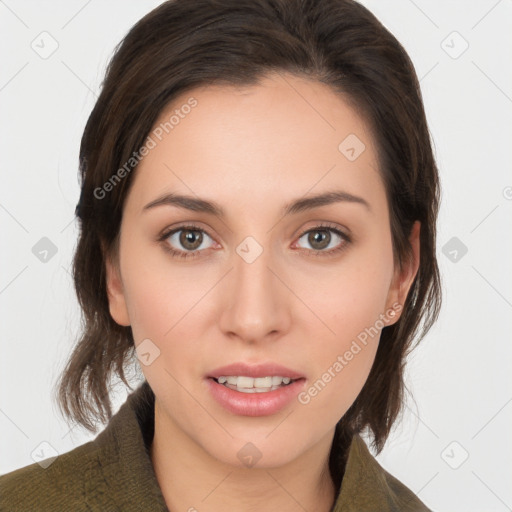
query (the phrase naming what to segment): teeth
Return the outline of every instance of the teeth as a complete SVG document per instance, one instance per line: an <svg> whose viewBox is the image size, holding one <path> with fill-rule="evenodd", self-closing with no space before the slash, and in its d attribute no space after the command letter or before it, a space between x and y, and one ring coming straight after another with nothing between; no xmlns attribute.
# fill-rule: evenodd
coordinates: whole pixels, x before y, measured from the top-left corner
<svg viewBox="0 0 512 512"><path fill-rule="evenodd" d="M270 388L272 385L272 377L266 377L262 378L254 378L254 382L253 386L256 388ZM239 376L239 381L238 385L242 387L252 387L250 386L241 384L240 382L241 378Z"/></svg>
<svg viewBox="0 0 512 512"><path fill-rule="evenodd" d="M255 381L256 379L249 377L241 376L239 376L234 378L238 380L234 383L231 383L237 386L237 388L251 388L255 387ZM228 381L229 383L229 378Z"/></svg>
<svg viewBox="0 0 512 512"><path fill-rule="evenodd" d="M272 391L284 385L288 385L291 381L290 377L271 376L255 378L244 376L220 376L217 380L220 384L224 384L231 389L247 393L255 393Z"/></svg>

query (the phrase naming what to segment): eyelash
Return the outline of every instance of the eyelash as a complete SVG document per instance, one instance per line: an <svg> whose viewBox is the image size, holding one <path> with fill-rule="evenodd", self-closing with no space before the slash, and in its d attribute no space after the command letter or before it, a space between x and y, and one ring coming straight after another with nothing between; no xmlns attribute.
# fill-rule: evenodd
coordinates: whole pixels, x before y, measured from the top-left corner
<svg viewBox="0 0 512 512"><path fill-rule="evenodd" d="M205 230L194 225L185 225L165 231L159 236L158 241L163 243L163 248L174 257L181 259L197 258L204 250L186 251L179 251L174 249L166 242L169 237L175 233L181 231L197 231L206 234L213 240L213 237ZM299 239L310 232L321 231L330 231L334 233L345 241L337 247L327 251L323 250L305 249L300 250L313 253L320 257L329 256L340 253L345 250L352 240L349 236L335 227L328 224L321 224L303 232L298 238Z"/></svg>

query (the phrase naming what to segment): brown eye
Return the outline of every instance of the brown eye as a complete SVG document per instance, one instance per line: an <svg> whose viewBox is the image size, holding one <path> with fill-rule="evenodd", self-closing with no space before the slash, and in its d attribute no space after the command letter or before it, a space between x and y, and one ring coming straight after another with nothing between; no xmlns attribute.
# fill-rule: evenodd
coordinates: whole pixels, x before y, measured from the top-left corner
<svg viewBox="0 0 512 512"><path fill-rule="evenodd" d="M182 227L174 229L163 234L159 240L164 243L164 248L174 256L180 258L185 258L196 257L204 250L208 249L209 247L207 243L205 248L205 242L209 240L213 243L213 239L203 230L195 226L182 226Z"/></svg>
<svg viewBox="0 0 512 512"><path fill-rule="evenodd" d="M316 250L322 250L328 247L329 243L331 239L331 233L326 230L316 230L308 233L308 237L307 239L309 244Z"/></svg>
<svg viewBox="0 0 512 512"><path fill-rule="evenodd" d="M179 237L179 241L182 246L183 247L188 250L197 250L200 246L202 242L203 238L201 231L186 229L182 229Z"/></svg>
<svg viewBox="0 0 512 512"><path fill-rule="evenodd" d="M328 255L343 249L351 242L350 237L336 228L324 226L320 226L307 231L299 238L299 242L304 238L307 245L309 243L310 249L306 248L307 251L315 253Z"/></svg>

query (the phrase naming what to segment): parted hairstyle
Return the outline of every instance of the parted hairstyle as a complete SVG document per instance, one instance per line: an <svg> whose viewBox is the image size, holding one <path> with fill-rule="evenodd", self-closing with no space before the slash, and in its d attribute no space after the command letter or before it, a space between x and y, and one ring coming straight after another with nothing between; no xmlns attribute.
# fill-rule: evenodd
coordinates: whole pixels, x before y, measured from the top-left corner
<svg viewBox="0 0 512 512"><path fill-rule="evenodd" d="M435 323L441 307L441 285L436 256L436 225L440 196L440 184L418 80L412 63L402 45L366 8L353 0L173 0L164 2L137 22L117 46L107 68L100 94L86 124L80 145L79 164L82 190L76 213L79 220L79 237L73 261L73 279L82 314L82 331L55 388L57 403L63 414L94 433L96 421L107 422L112 416L109 382L114 375L131 388L125 377L126 365L136 357L131 327L120 326L110 316L106 285L105 257L118 258L118 245L123 206L136 170L136 165L110 188L108 194L97 192L142 147L161 112L178 96L199 86L216 85L252 86L271 72L287 72L326 84L354 107L371 131L377 150L379 170L384 182L389 209L394 261L401 269L412 253L408 238L415 220L421 221L419 269L408 294L399 321L383 328L373 367L360 394L337 424L328 467L335 482L340 482L340 462L354 433L369 432L374 450L380 452L402 410L405 395L404 372L405 358Z"/></svg>

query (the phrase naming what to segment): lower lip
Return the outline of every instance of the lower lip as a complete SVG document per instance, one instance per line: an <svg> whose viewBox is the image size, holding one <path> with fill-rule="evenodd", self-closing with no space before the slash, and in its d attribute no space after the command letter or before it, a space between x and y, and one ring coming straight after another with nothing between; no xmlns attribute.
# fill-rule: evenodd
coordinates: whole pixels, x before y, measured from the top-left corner
<svg viewBox="0 0 512 512"><path fill-rule="evenodd" d="M273 391L258 393L245 393L233 390L223 385L218 383L212 378L207 379L209 390L216 401L227 410L233 414L245 416L265 416L275 414L290 404L304 386L305 380L306 379L302 378Z"/></svg>

